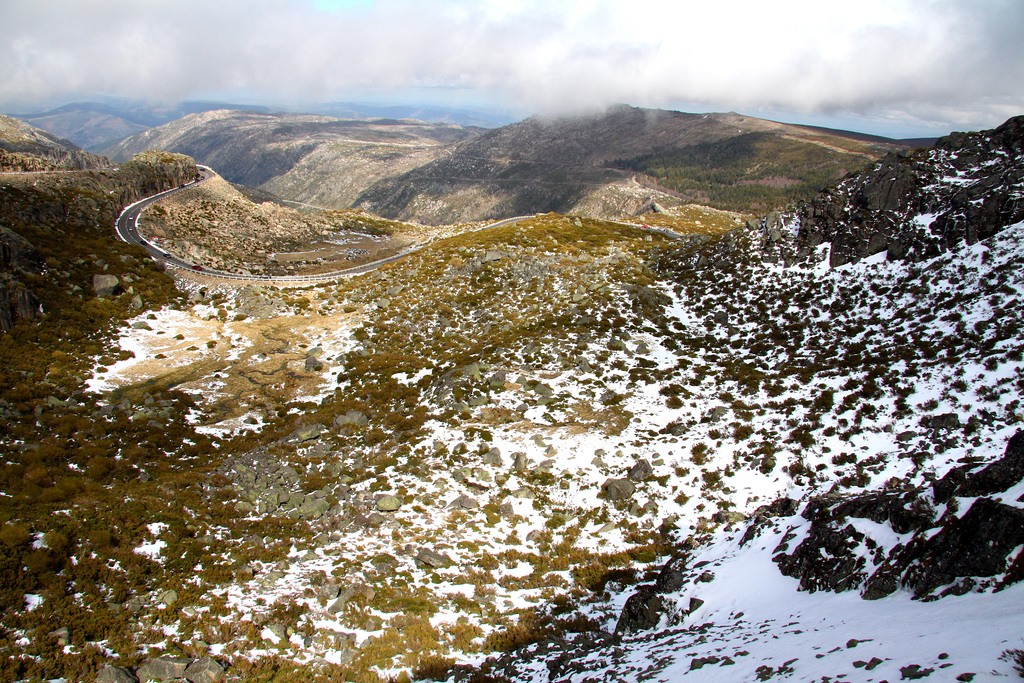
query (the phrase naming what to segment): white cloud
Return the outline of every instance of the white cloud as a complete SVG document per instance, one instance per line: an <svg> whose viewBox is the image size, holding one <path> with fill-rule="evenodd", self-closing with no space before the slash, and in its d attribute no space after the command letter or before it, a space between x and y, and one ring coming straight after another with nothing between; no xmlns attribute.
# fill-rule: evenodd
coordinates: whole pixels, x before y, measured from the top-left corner
<svg viewBox="0 0 1024 683"><path fill-rule="evenodd" d="M799 111L850 111L925 118L945 113L981 126L1024 108L1024 5L1016 0L780 0L776 2L665 0L389 0L335 3L333 11L317 10L312 0L91 0L8 0L0 9L6 39L0 49L0 102L5 106L73 93L92 92L173 100L210 92L250 92L256 97L299 100L339 98L355 90L443 86L484 90L524 109L552 111L595 107L619 101L651 106L682 101L736 109L769 108Z"/></svg>

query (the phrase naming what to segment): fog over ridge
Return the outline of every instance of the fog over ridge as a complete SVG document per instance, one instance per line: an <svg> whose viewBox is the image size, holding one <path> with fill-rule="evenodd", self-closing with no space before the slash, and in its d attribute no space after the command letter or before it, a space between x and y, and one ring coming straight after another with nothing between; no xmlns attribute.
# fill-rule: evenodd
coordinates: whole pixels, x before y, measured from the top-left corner
<svg viewBox="0 0 1024 683"><path fill-rule="evenodd" d="M332 10L301 0L175 0L72 2L68 0L15 0L0 7L7 40L0 47L0 106L9 111L72 93L94 93L172 101L218 93L247 93L273 101L312 101L344 98L352 93L441 88L480 93L481 99L530 111L562 112L592 109L619 102L656 107L684 101L738 110L839 111L973 127L990 126L1024 109L1024 4L1007 0L910 0L824 3L795 0L721 3L603 0L472 2L465 0L378 0L372 3L339 4Z"/></svg>

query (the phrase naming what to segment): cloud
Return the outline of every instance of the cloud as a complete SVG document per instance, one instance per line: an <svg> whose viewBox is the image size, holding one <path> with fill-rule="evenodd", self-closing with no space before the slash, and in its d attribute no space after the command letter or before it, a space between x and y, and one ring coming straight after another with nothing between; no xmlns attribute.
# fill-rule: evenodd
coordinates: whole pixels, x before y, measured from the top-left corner
<svg viewBox="0 0 1024 683"><path fill-rule="evenodd" d="M522 109L552 112L600 107L617 101L653 107L679 101L740 110L763 108L810 112L849 112L922 119L937 116L956 124L990 125L1024 108L1024 5L1017 0L779 0L775 2L667 0L169 0L8 0L0 9L6 39L0 49L0 104L10 105L90 92L170 101L215 92L244 93L279 101L343 98L353 92L432 87L477 91Z"/></svg>

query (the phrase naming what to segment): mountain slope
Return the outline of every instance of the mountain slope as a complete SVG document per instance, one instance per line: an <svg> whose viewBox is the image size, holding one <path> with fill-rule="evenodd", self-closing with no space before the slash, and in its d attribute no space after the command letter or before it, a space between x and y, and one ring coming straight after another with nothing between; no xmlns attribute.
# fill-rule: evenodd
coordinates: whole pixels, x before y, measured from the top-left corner
<svg viewBox="0 0 1024 683"><path fill-rule="evenodd" d="M0 170L47 170L51 168L70 169L96 169L112 166L108 159L83 151L73 144L17 119L0 115L0 154L4 154L0 162Z"/></svg>
<svg viewBox="0 0 1024 683"><path fill-rule="evenodd" d="M189 116L125 140L106 152L116 159L152 147L188 154L218 170L227 180L262 187L286 199L329 208L360 207L388 218L438 224L500 218L548 211L614 218L650 211L655 202L671 207L692 200L735 211L780 206L795 197L805 197L894 149L906 149L896 142L806 128L731 114L688 114L618 106L601 115L560 119L535 118L489 131L402 120L345 121L306 115L211 112Z"/></svg>
<svg viewBox="0 0 1024 683"><path fill-rule="evenodd" d="M432 223L516 215L547 211L571 213L598 187L626 184L636 172L653 174L668 189L652 185L653 190L689 190L665 176L682 163L677 157L689 155L696 176L718 173L716 185L735 187L760 183L766 187L779 180L790 184L801 182L783 174L814 181L801 189L807 194L899 146L893 142L870 142L734 114L692 114L618 106L601 115L550 120L536 117L489 132L454 146L439 159L375 186L361 196L356 204L382 215L416 219ZM707 199L708 178L703 178L684 199ZM714 203L719 209L748 210L753 207L734 200ZM777 165L784 146L792 159L783 166ZM730 144L733 149L723 156L716 151Z"/></svg>
<svg viewBox="0 0 1024 683"><path fill-rule="evenodd" d="M428 159L441 152L443 145L475 135L473 130L445 124L430 124L409 120L345 120L313 115L279 114L218 110L190 115L132 137L107 150L112 159L121 159L145 149L158 148L185 153L214 168L229 181L257 187L262 186L284 198L334 208L345 208L370 183ZM342 169L351 169L346 173L331 173Z"/></svg>
<svg viewBox="0 0 1024 683"><path fill-rule="evenodd" d="M957 133L940 139L933 149L922 150L908 157L889 155L872 168L850 176L834 188L799 206L787 221L786 230L795 232L804 253L822 243L831 243L830 264L834 267L885 251L893 259L923 260L934 256L964 242L972 244L994 234L1004 226L1024 219L1024 117L1013 118L994 130L971 133Z"/></svg>
<svg viewBox="0 0 1024 683"><path fill-rule="evenodd" d="M149 126L139 121L128 118L116 108L98 103L74 103L44 112L28 115L21 115L17 118L67 139L84 148L100 150L141 131L146 130Z"/></svg>
<svg viewBox="0 0 1024 683"><path fill-rule="evenodd" d="M547 214L496 227L445 226L424 249L366 275L290 289L219 285L210 278L178 273L185 295L126 319L132 294L85 295L74 309L82 331L17 324L0 349L14 364L1 366L1 487L0 624L16 637L0 639L0 675L11 680L91 677L107 664L136 672L192 665L248 680L385 681L393 677L531 680L914 680L979 680L1012 674L1013 664L999 656L1021 646L1022 419L1024 228L1011 211L990 213L987 238L953 243L923 260L872 257L830 268L828 242L809 246L786 216L742 223L713 212L658 216L673 234L628 223ZM99 266L83 244L65 255L59 233L66 211L40 217L53 271L81 278ZM980 162L961 169L975 206L1019 190L1002 165ZM132 273L134 248L124 244L101 254L125 285L156 288L153 272ZM87 204L56 197L96 224L110 222ZM834 227L858 253L857 224ZM984 148L1000 139L991 131L969 137ZM76 296L60 274L53 298Z"/></svg>

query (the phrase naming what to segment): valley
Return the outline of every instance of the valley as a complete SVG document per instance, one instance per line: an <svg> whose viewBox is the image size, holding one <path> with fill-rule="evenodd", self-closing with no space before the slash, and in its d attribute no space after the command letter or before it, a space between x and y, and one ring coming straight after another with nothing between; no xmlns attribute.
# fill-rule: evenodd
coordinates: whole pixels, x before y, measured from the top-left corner
<svg viewBox="0 0 1024 683"><path fill-rule="evenodd" d="M551 198L552 169L531 189L523 157L503 158L506 135L544 126L536 121L455 143L489 153L439 156L422 168L457 167L464 178L502 178L567 210L535 212L525 199L465 193L465 211L436 188L459 184L414 171L361 209L297 209L214 177L143 212L139 231L175 255L214 270L273 276L321 272L421 247L369 272L316 283L233 282L157 264L140 247L113 240L113 218L129 202L196 176L193 158L149 151L118 167L36 177L0 175L3 226L2 335L0 558L0 671L6 679L122 680L182 677L190 666L197 680L679 680L990 680L1013 676L1020 665L1024 335L1020 320L1024 226L1024 124L1019 117L992 131L948 136L932 149L888 155L804 202L756 215L704 207L632 187L578 195L578 176L562 196ZM554 123L557 154L581 168L597 160ZM496 226L482 218L499 211L524 219ZM319 205L325 197L296 192L290 198ZM607 160L639 151L605 146ZM610 168L592 165L589 175L603 183Z"/></svg>

